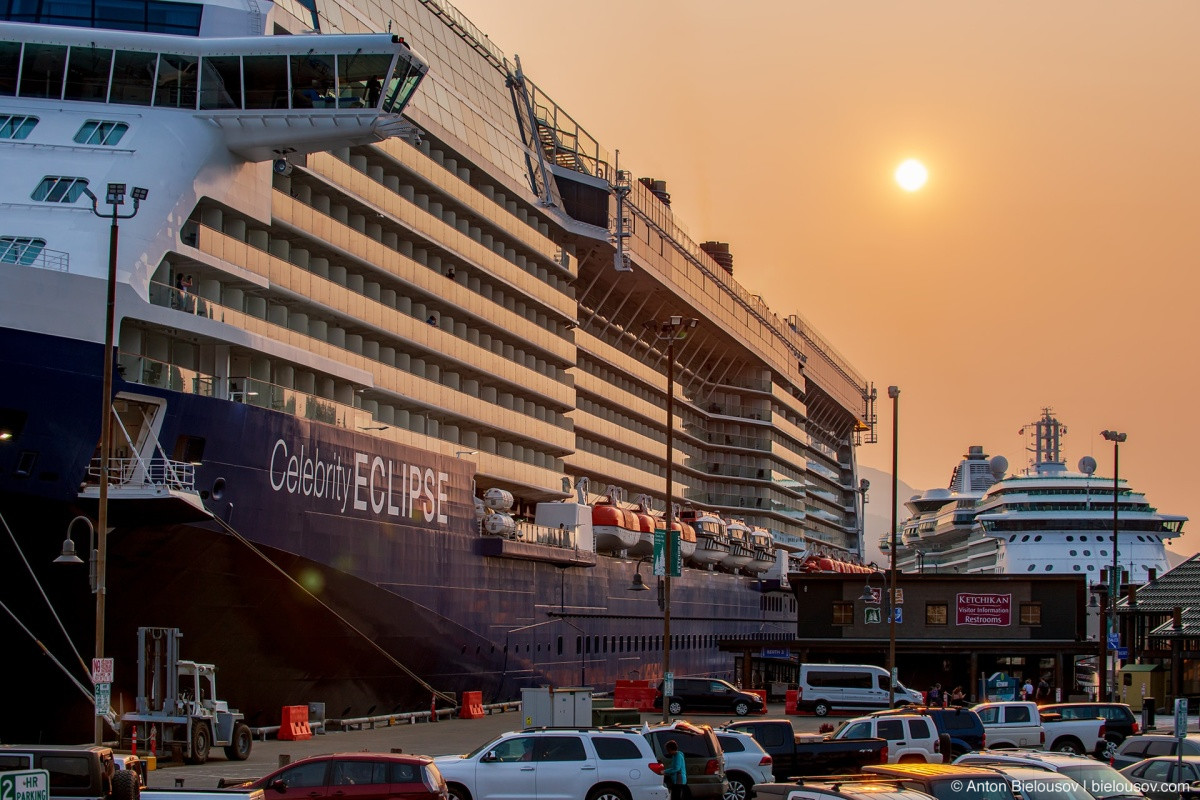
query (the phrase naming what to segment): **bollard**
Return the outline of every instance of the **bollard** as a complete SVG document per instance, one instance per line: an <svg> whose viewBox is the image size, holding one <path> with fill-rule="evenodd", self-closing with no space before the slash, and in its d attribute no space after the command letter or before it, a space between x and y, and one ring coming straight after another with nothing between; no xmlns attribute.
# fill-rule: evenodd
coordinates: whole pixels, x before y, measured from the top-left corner
<svg viewBox="0 0 1200 800"><path fill-rule="evenodd" d="M291 758L290 754L280 754L278 757L278 766L281 767L287 766L291 762Z"/></svg>
<svg viewBox="0 0 1200 800"><path fill-rule="evenodd" d="M1143 697L1142 720L1142 726L1144 730L1150 730L1154 728L1156 724L1155 719L1155 708L1156 700L1152 697Z"/></svg>
<svg viewBox="0 0 1200 800"><path fill-rule="evenodd" d="M137 751L138 729L136 725L132 725L131 728L131 753L136 756L137 755Z"/></svg>

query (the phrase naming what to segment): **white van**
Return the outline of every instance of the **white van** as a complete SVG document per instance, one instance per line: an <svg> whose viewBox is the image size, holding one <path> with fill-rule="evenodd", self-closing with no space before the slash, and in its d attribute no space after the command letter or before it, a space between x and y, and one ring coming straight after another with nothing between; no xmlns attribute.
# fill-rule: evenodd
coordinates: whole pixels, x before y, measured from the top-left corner
<svg viewBox="0 0 1200 800"><path fill-rule="evenodd" d="M818 716L824 716L834 710L858 711L884 709L889 708L889 677L886 669L870 665L821 664L801 664L798 685L798 709L811 710ZM899 706L909 703L920 704L924 701L922 694L906 688L897 680L894 691L894 705Z"/></svg>

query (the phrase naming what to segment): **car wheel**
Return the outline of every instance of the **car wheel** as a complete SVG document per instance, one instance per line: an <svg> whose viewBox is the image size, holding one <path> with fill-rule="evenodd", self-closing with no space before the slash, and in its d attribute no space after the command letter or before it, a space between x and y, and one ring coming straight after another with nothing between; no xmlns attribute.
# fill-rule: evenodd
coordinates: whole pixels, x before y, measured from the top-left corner
<svg viewBox="0 0 1200 800"><path fill-rule="evenodd" d="M233 761L244 761L249 757L252 747L252 735L248 725L239 722L234 728L231 743L223 748L227 759Z"/></svg>
<svg viewBox="0 0 1200 800"><path fill-rule="evenodd" d="M448 784L448 796L454 800L471 800L471 796L464 786L456 784Z"/></svg>
<svg viewBox="0 0 1200 800"><path fill-rule="evenodd" d="M203 722L196 722L193 726L191 741L191 756L184 760L190 764L196 765L206 763L211 747L211 735L207 724Z"/></svg>
<svg viewBox="0 0 1200 800"><path fill-rule="evenodd" d="M735 714L739 716L746 716L749 712L750 708L749 703L743 700L736 703L734 709Z"/></svg>
<svg viewBox="0 0 1200 800"><path fill-rule="evenodd" d="M682 705L680 701L676 699L672 699L668 705L669 714L673 716L677 716L682 713Z"/></svg>
<svg viewBox="0 0 1200 800"><path fill-rule="evenodd" d="M728 784L728 789L723 796L723 800L747 800L753 796L751 786L741 776L727 776Z"/></svg>
<svg viewBox="0 0 1200 800"><path fill-rule="evenodd" d="M1084 751L1080 741L1072 737L1066 737L1053 742L1052 751L1075 754L1082 754Z"/></svg>
<svg viewBox="0 0 1200 800"><path fill-rule="evenodd" d="M140 778L137 773L129 770L118 770L112 775L112 800L138 800L140 793Z"/></svg>
<svg viewBox="0 0 1200 800"><path fill-rule="evenodd" d="M1100 759L1106 762L1110 762L1115 756L1121 743L1116 739L1112 738L1106 738L1105 743L1101 746Z"/></svg>
<svg viewBox="0 0 1200 800"><path fill-rule="evenodd" d="M592 789L587 796L587 800L630 800L630 795L628 791L621 787L613 786L603 786Z"/></svg>
<svg viewBox="0 0 1200 800"><path fill-rule="evenodd" d="M818 716L823 717L828 715L830 711L830 706L826 701L820 700L814 704L813 710L815 715Z"/></svg>

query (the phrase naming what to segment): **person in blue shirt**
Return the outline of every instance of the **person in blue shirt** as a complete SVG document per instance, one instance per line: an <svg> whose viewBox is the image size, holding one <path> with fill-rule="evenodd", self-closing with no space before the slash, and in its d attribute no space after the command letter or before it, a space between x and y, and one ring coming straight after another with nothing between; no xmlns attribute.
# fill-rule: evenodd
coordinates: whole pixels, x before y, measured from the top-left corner
<svg viewBox="0 0 1200 800"><path fill-rule="evenodd" d="M670 792L671 800L683 800L689 797L687 789L687 778L685 760L683 754L679 751L677 742L669 739L664 746L664 768L663 773L664 781Z"/></svg>

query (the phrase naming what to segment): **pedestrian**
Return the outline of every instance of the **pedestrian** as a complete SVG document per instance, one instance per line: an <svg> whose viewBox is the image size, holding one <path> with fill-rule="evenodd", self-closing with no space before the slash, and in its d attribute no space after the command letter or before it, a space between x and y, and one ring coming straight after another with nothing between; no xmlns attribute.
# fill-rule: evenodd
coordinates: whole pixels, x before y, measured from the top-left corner
<svg viewBox="0 0 1200 800"><path fill-rule="evenodd" d="M669 740L664 744L663 769L664 782L669 791L671 800L683 800L688 797L687 790L687 779L685 759L683 755L679 750L676 740Z"/></svg>
<svg viewBox="0 0 1200 800"><path fill-rule="evenodd" d="M934 707L940 707L942 704L941 688L939 683L934 683L927 693L927 705Z"/></svg>
<svg viewBox="0 0 1200 800"><path fill-rule="evenodd" d="M1031 679L1026 675L1021 690L1021 700L1032 700L1034 697L1034 688Z"/></svg>
<svg viewBox="0 0 1200 800"><path fill-rule="evenodd" d="M178 309L183 307L183 294L184 290L183 285L184 277L182 273L177 273L175 280L175 293L172 299L173 299L172 306Z"/></svg>
<svg viewBox="0 0 1200 800"><path fill-rule="evenodd" d="M192 311L192 304L191 293L193 285L191 274L184 277L180 285L182 302L184 310Z"/></svg>
<svg viewBox="0 0 1200 800"><path fill-rule="evenodd" d="M957 707L961 707L965 705L965 694L961 685L956 685L950 695L950 704Z"/></svg>
<svg viewBox="0 0 1200 800"><path fill-rule="evenodd" d="M1042 676L1037 686L1036 693L1036 702L1040 705L1045 704L1050 702L1051 687L1046 677Z"/></svg>

